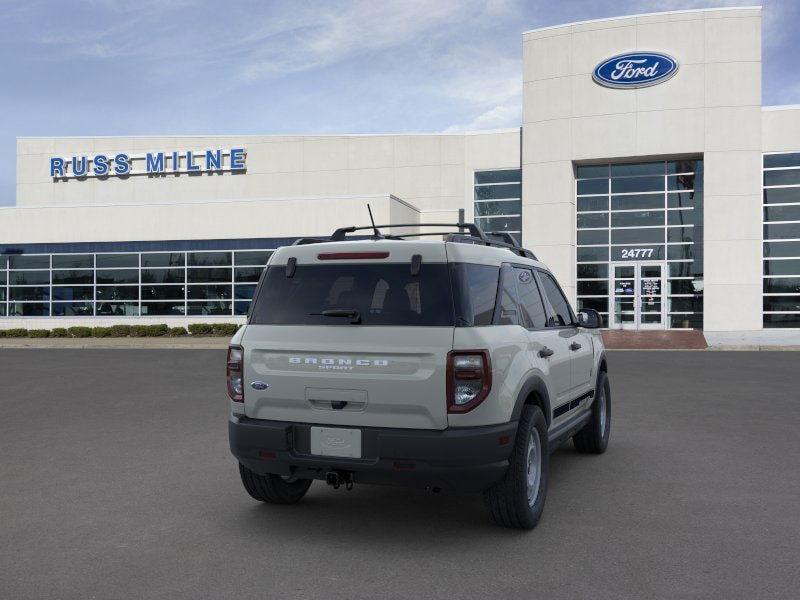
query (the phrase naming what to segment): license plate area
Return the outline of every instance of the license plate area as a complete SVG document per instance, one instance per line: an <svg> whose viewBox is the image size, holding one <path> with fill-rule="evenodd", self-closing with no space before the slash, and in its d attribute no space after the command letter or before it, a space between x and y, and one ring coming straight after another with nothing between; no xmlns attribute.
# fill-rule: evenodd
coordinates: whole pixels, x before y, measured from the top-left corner
<svg viewBox="0 0 800 600"><path fill-rule="evenodd" d="M310 429L310 451L311 455L340 457L351 458L361 458L362 454L361 441L362 441L361 430L357 429L350 429L312 426Z"/></svg>

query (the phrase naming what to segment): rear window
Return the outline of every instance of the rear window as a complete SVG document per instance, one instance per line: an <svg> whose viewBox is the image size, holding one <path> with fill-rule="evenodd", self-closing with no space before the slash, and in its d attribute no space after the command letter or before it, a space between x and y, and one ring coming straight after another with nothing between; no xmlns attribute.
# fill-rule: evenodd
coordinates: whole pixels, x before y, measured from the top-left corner
<svg viewBox="0 0 800 600"><path fill-rule="evenodd" d="M355 264L297 265L293 277L286 277L286 266L269 266L253 308L249 323L269 325L349 325L352 319L335 316L322 316L322 311L357 311L363 325L404 326L453 326L454 314L447 264L427 264L423 262L418 275L412 276L410 264Z"/></svg>
<svg viewBox="0 0 800 600"><path fill-rule="evenodd" d="M262 286L254 303L249 323L271 325L350 325L351 318L320 315L324 311L357 311L363 325L404 326L457 326L466 327L491 325L493 321L500 267L465 263L427 264L423 263L417 276L411 276L410 264L353 264L297 265L293 278L286 278L286 267L281 265L268 267Z"/></svg>

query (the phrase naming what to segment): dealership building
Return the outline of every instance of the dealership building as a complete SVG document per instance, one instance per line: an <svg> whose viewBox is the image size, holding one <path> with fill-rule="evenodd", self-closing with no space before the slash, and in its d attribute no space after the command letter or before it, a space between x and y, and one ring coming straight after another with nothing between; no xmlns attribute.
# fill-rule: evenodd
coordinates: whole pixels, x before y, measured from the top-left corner
<svg viewBox="0 0 800 600"><path fill-rule="evenodd" d="M243 321L257 281L273 249L302 237L329 235L335 227L368 224L367 203L379 222L420 223L474 221L485 230L510 232L552 268L576 306L598 309L611 329L700 329L708 333L751 334L775 340L797 337L800 326L800 106L762 106L762 13L760 7L681 11L589 21L531 30L523 34L523 122L515 129L455 134L18 138L16 206L0 209L0 327L46 327L130 322L183 324L201 321Z"/></svg>

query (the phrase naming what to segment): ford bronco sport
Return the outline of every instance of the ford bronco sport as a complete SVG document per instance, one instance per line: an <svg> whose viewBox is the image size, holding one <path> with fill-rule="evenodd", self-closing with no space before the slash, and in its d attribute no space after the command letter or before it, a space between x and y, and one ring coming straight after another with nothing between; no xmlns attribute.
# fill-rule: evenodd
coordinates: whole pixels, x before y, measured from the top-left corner
<svg viewBox="0 0 800 600"><path fill-rule="evenodd" d="M547 494L549 453L571 438L579 453L604 453L610 429L610 391L598 312L589 309L575 315L552 273L506 234L502 241L471 223L456 223L457 233L432 232L436 240L418 240L426 226L380 225L367 240L347 235L365 228L341 228L328 240L304 239L274 252L259 282L246 324L233 336L227 358L227 386L230 399L229 439L245 489L256 500L287 505L301 499L315 478L349 489L355 483L400 484L483 494L489 514L499 525L528 529L538 524ZM381 228L418 227L416 234L383 235Z"/></svg>

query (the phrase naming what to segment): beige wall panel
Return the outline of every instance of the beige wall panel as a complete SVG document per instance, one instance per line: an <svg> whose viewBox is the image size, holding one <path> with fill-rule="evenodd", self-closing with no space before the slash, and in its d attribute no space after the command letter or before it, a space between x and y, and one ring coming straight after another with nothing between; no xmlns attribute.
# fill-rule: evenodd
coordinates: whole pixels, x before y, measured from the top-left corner
<svg viewBox="0 0 800 600"><path fill-rule="evenodd" d="M354 136L349 138L347 142L348 146L348 167L351 169L362 169L389 168L393 166L394 158L394 139L390 136L368 136L358 137Z"/></svg>
<svg viewBox="0 0 800 600"><path fill-rule="evenodd" d="M345 137L331 137L327 138L304 138L303 143L303 169L306 171L338 171L347 169L348 157L348 139Z"/></svg>
<svg viewBox="0 0 800 600"><path fill-rule="evenodd" d="M571 74L571 41L569 31L562 35L540 38L534 38L523 44L523 81L528 81L567 76Z"/></svg>
<svg viewBox="0 0 800 600"><path fill-rule="evenodd" d="M430 166L440 164L441 158L441 149L439 136L433 135L406 135L406 136L394 136L394 158L396 167L421 166Z"/></svg>
<svg viewBox="0 0 800 600"><path fill-rule="evenodd" d="M762 147L765 152L790 151L800 151L800 106L792 108L773 110L762 110Z"/></svg>

